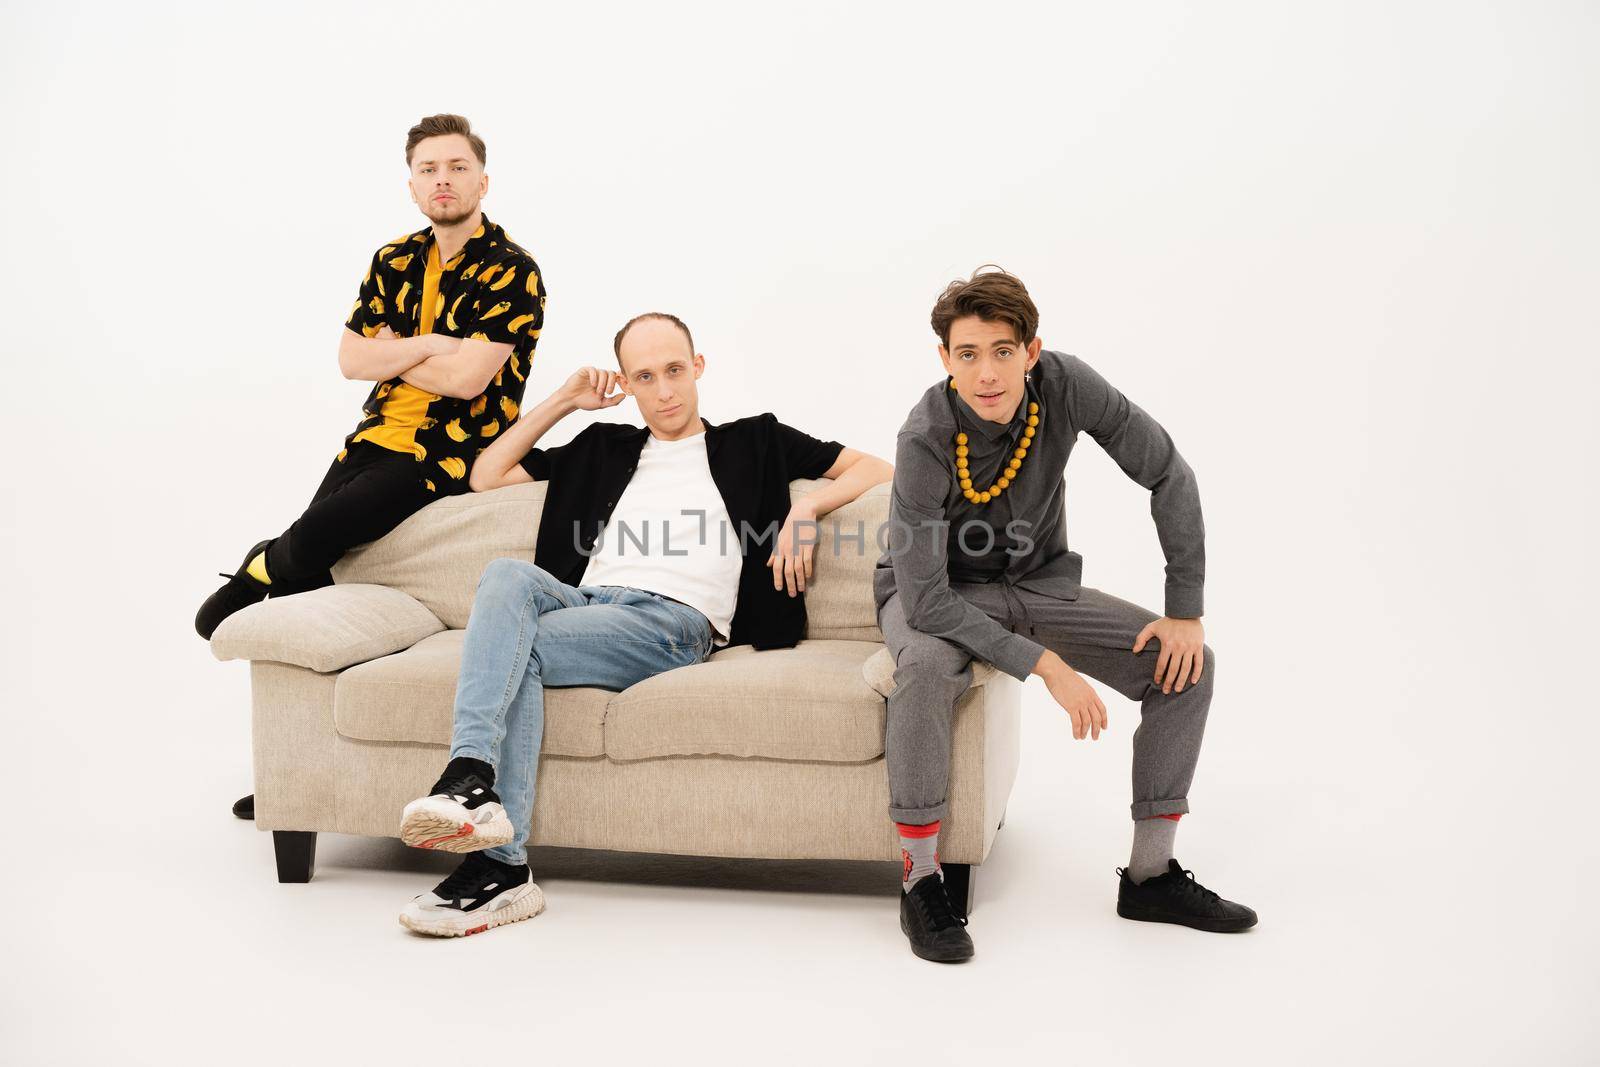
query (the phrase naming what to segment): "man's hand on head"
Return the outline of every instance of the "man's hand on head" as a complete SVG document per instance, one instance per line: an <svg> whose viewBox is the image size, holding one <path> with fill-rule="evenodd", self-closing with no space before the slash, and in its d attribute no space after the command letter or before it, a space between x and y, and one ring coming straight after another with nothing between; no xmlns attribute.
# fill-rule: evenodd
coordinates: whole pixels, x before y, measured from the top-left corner
<svg viewBox="0 0 1600 1067"><path fill-rule="evenodd" d="M767 564L772 570L775 591L787 588L788 596L793 597L805 591L807 580L814 574L813 558L817 532L817 511L814 504L802 499L793 505L778 535L777 542Z"/></svg>
<svg viewBox="0 0 1600 1067"><path fill-rule="evenodd" d="M620 372L600 369L590 366L580 368L572 374L555 395L560 400L580 410L597 410L612 407L622 402L628 396L622 389L622 376Z"/></svg>
<svg viewBox="0 0 1600 1067"><path fill-rule="evenodd" d="M1159 641L1159 653L1154 672L1154 683L1162 686L1163 693L1182 692L1186 685L1198 683L1202 674L1204 658L1204 631L1200 618L1183 619L1164 617L1147 624L1139 633L1132 648L1135 655L1141 652L1149 639L1154 638Z"/></svg>

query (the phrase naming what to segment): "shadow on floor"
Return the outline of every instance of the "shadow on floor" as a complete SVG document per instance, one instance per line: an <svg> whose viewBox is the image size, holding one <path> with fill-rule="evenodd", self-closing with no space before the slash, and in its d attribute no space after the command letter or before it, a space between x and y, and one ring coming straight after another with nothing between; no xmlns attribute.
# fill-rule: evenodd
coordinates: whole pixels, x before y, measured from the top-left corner
<svg viewBox="0 0 1600 1067"><path fill-rule="evenodd" d="M893 897L899 893L902 867L897 862L881 861L736 859L635 853L539 846L528 851L535 879L726 889ZM442 877L458 864L460 856L409 849L397 840L326 833L319 835L318 868L329 873L342 870L380 870L436 874Z"/></svg>

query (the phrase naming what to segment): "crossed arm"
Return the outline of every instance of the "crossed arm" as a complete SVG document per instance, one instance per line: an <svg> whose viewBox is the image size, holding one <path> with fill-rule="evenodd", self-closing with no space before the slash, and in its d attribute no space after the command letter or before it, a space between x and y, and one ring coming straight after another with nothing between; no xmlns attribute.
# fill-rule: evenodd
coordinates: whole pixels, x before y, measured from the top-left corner
<svg viewBox="0 0 1600 1067"><path fill-rule="evenodd" d="M471 399L480 395L512 352L514 346L509 343L455 338L436 332L400 339L385 325L374 337L368 338L348 328L343 330L338 352L340 371L349 380L385 381L397 377L425 392L461 399Z"/></svg>

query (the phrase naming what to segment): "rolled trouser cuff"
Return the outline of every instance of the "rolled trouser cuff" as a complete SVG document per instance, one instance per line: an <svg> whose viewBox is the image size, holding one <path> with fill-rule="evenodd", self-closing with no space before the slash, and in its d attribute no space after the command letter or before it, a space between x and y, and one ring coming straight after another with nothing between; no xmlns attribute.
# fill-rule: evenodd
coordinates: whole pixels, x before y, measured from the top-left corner
<svg viewBox="0 0 1600 1067"><path fill-rule="evenodd" d="M1146 801L1136 801L1131 806L1132 818L1137 820L1173 814L1184 814L1189 812L1190 808L1186 797L1173 799Z"/></svg>
<svg viewBox="0 0 1600 1067"><path fill-rule="evenodd" d="M936 805L925 807L903 807L892 805L889 810L890 817L894 822L912 825L924 825L943 820L948 813L948 802L941 802Z"/></svg>

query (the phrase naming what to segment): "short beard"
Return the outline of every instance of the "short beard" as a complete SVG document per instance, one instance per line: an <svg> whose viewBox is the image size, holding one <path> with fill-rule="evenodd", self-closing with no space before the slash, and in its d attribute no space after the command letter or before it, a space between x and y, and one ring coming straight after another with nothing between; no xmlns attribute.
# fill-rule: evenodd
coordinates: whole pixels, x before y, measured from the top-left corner
<svg viewBox="0 0 1600 1067"><path fill-rule="evenodd" d="M455 202L461 206L459 212L452 215L447 207L435 208L433 200L428 201L428 207L423 212L435 226L446 226L461 222L472 214L477 208L477 201L469 204L459 199Z"/></svg>

